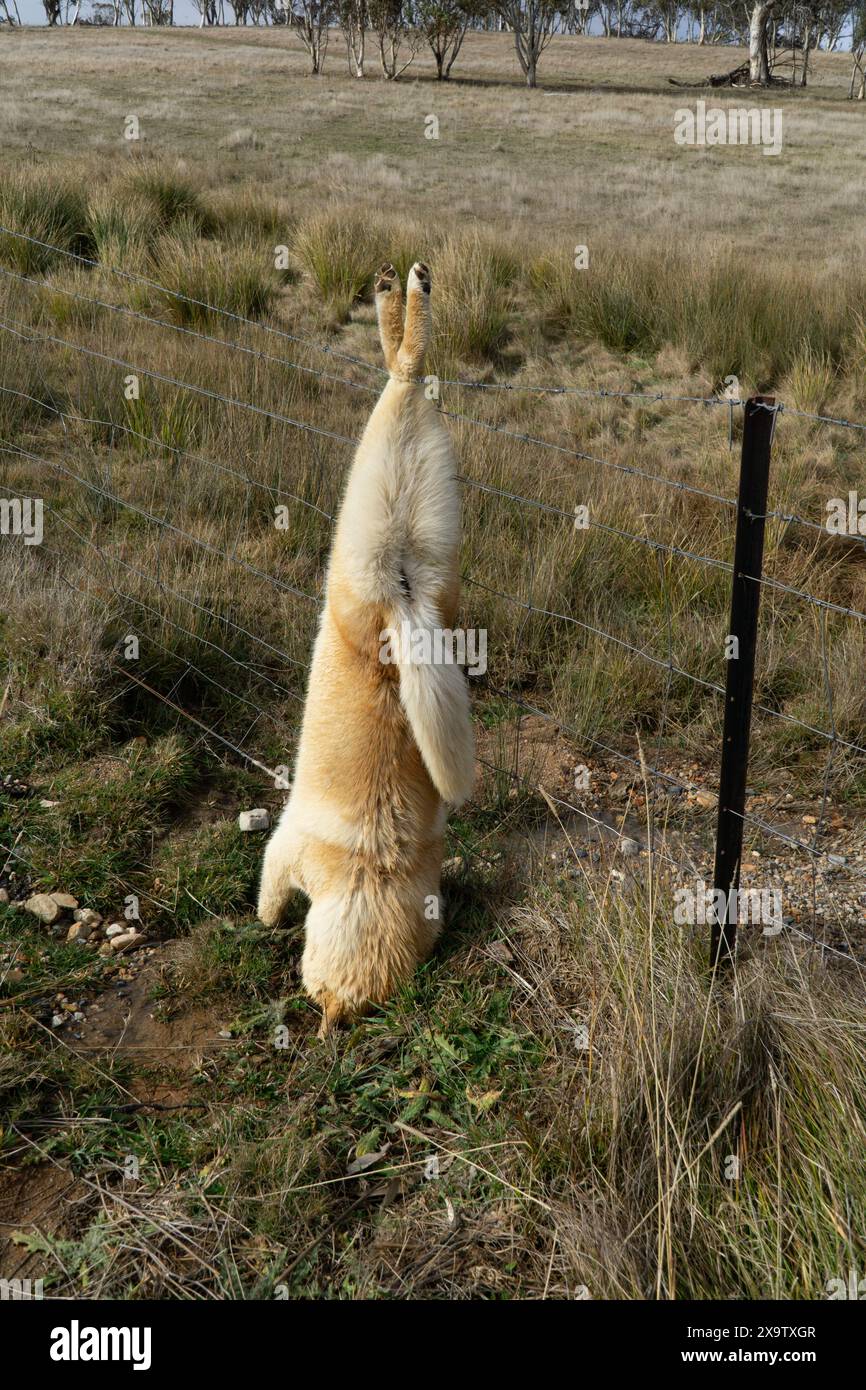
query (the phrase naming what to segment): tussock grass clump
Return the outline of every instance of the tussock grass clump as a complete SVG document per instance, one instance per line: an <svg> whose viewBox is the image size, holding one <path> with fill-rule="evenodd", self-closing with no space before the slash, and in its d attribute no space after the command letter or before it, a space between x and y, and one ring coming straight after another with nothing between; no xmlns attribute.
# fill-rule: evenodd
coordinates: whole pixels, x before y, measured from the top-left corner
<svg viewBox="0 0 866 1390"><path fill-rule="evenodd" d="M409 220L388 221L343 210L327 209L300 223L294 235L293 252L299 268L315 286L335 321L346 322L354 305L371 293L374 273L383 262L390 261L398 271L404 286L412 263L429 255L430 234Z"/></svg>
<svg viewBox="0 0 866 1390"><path fill-rule="evenodd" d="M532 978L549 1000L574 996L586 1001L588 1043L579 1065L559 1047L563 1076L550 1094L569 1097L546 1134L544 1161L562 1196L555 1221L565 1255L563 1271L597 1298L825 1298L828 1279L845 1274L855 1253L857 1236L851 1218L866 1198L860 1154L866 1133L866 1060L859 995L787 940L743 944L736 982L724 977L711 986L704 959L705 945L674 924L671 903L635 905L613 894L598 902L567 900L517 910L514 926ZM541 1112L526 1116L529 1130L541 1129Z"/></svg>
<svg viewBox="0 0 866 1390"><path fill-rule="evenodd" d="M542 332L547 336L559 335L573 326L578 288L577 273L572 260L562 255L542 255L528 262L526 276L528 286L534 298Z"/></svg>
<svg viewBox="0 0 866 1390"><path fill-rule="evenodd" d="M434 287L436 296L435 331L432 359L435 365L446 365L462 361L478 361L497 357L507 342L511 315L513 311L513 287L520 273L520 261L501 242L488 234L474 230L446 238L435 251Z"/></svg>
<svg viewBox="0 0 866 1390"><path fill-rule="evenodd" d="M213 310L223 310L248 318L258 318L267 313L278 290L277 278L262 248L249 241L223 246L214 242L189 238L183 235L169 235L161 238L154 254L157 276L166 292L152 291L164 313L180 324L194 326L212 325L221 319Z"/></svg>
<svg viewBox="0 0 866 1390"><path fill-rule="evenodd" d="M651 351L659 345L659 267L652 276L643 254L622 253L592 254L587 268L578 269L571 258L562 255L541 257L530 265L528 279L540 309L542 331L581 336L600 343L614 352Z"/></svg>
<svg viewBox="0 0 866 1390"><path fill-rule="evenodd" d="M827 277L782 263L753 262L730 249L696 248L686 251L634 246L591 254L589 267L579 271L567 257L544 257L531 264L528 276L544 331L578 336L618 353L654 354L666 344L683 350L693 370L703 370L716 384L732 373L756 388L774 386L785 373L797 368L799 385L805 386L804 372L811 374L810 397L827 395L835 368L850 359L852 337L866 297L866 289L857 274Z"/></svg>
<svg viewBox="0 0 866 1390"><path fill-rule="evenodd" d="M162 224L157 211L151 202L139 195L121 196L117 188L99 189L91 198L88 207L88 221L97 259L107 266L128 270L142 265L161 232Z"/></svg>
<svg viewBox="0 0 866 1390"><path fill-rule="evenodd" d="M49 172L17 170L0 180L0 222L11 230L0 234L0 261L25 274L37 274L66 259L55 251L12 234L17 232L73 254L88 255L92 253L93 243L88 221L85 194L80 187Z"/></svg>
<svg viewBox="0 0 866 1390"><path fill-rule="evenodd" d="M42 313L51 326L63 328L93 329L106 312L94 298L93 282L88 268L75 263L71 269L66 267L51 274L46 284L37 290L38 300Z"/></svg>
<svg viewBox="0 0 866 1390"><path fill-rule="evenodd" d="M145 165L134 169L118 182L118 195L123 202L142 202L149 207L163 232L171 231L184 221L199 234L205 235L215 230L214 214L205 206L198 188L182 172L160 165Z"/></svg>
<svg viewBox="0 0 866 1390"><path fill-rule="evenodd" d="M684 348L693 366L704 368L716 382L731 372L761 388L773 386L802 354L838 362L844 354L848 312L832 282L783 264L751 264L741 255L728 251L716 256L690 257L687 263L674 258L662 294L657 336ZM851 307L860 298L855 292Z"/></svg>
<svg viewBox="0 0 866 1390"><path fill-rule="evenodd" d="M809 344L805 344L793 361L781 391L784 400L796 408L812 413L821 413L833 391L837 374L832 361L826 353L816 352Z"/></svg>
<svg viewBox="0 0 866 1390"><path fill-rule="evenodd" d="M239 190L235 189L213 199L214 214L222 231L229 235L272 237L275 243L290 244L296 220L287 205L281 200L275 200L262 195L257 189L246 186Z"/></svg>
<svg viewBox="0 0 866 1390"><path fill-rule="evenodd" d="M315 285L335 319L342 323L348 318L353 304L369 290L374 270L384 257L378 250L377 239L369 218L363 218L351 213L326 211L302 222L295 235L293 249L301 268Z"/></svg>

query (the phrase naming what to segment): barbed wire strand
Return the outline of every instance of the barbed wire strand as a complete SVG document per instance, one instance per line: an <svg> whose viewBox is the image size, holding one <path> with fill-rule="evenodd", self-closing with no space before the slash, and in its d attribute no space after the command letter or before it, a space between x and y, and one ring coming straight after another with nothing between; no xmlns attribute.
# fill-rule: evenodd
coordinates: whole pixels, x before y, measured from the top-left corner
<svg viewBox="0 0 866 1390"><path fill-rule="evenodd" d="M152 445L159 450L172 453L197 464L211 468L220 473L276 496L286 498L316 512L328 521L333 522L334 516L302 496L261 480L255 479L199 454L188 451L155 436L145 434L129 426L115 421L64 410L52 403L13 388L0 384L0 392L29 402L57 416L70 424L95 426L119 432Z"/></svg>
<svg viewBox="0 0 866 1390"><path fill-rule="evenodd" d="M634 466L607 459L532 436L514 434L526 443L558 452L578 460L673 489L678 492L693 495L734 508L737 500L687 483L681 480L650 473ZM341 378L290 362L227 340L214 337L190 328L155 319L137 312L59 287L61 293L109 309L114 309L153 326L179 331L194 338L247 352L261 359L301 370L322 378L377 395L377 388L370 388L345 378ZM445 410L442 406L441 413L451 419L481 428L500 429L495 424L458 412ZM41 282L4 270L0 266L0 274L39 286ZM22 337L27 337L26 330L30 327L19 320L12 320ZM119 363L131 371L143 375L149 375L146 368L134 368L131 364ZM48 340L75 348L79 346L50 336ZM192 383L170 383L192 390L198 389ZM454 384L437 378L439 385Z"/></svg>
<svg viewBox="0 0 866 1390"><path fill-rule="evenodd" d="M139 369L121 359L111 357L107 354L99 353L75 343L70 343L53 335L38 335L30 333L19 333L15 335L32 342L51 342L63 347L71 348L91 357L98 358L123 367L129 370L184 390L189 390L205 396L219 400L225 404L250 410L258 414L264 415L281 423L307 431L313 435L330 439L343 443L355 444L354 440L331 431L325 430L274 412L267 411L248 402L223 396L219 393L207 390L146 369ZM632 468L628 465L617 464L611 460L604 460L561 445L557 445L529 434L523 434L486 421L480 421L475 417L463 415L457 412L442 411L443 414L459 422L504 434L530 446L551 449L557 452L569 455L579 460L611 467L626 473L630 473L647 481L659 482L683 491L695 493L703 498L736 506L734 499L724 497L676 480L663 478L657 475L647 474L641 470ZM30 459L32 461L55 468L102 496L143 516L149 521L161 528L160 536L166 528L210 550L228 560L233 560L243 565L246 564L238 556L234 556L210 546L199 538L190 535L168 522L167 516L161 519L154 517L122 499L95 487L83 478L53 461L41 458L24 450L4 448L3 452ZM856 609L822 599L774 579L761 578L755 580L766 587L814 604L822 612L822 649L824 661L825 683L829 680L829 669L826 642L826 613L832 612L862 620L866 615ZM668 661L664 662L617 638L612 634L605 633L600 629L593 629L590 625L584 624L570 616L538 609L534 603L520 605L527 609L527 614L536 611L548 616L576 623L576 625L596 634L618 643L642 658L650 660L655 664L667 669L668 675L668 690L674 673L684 676L713 691L723 693L721 687L693 676L689 672L681 671L673 665L670 641L670 626L668 626ZM667 397L660 393L620 393L601 390L596 392L584 391L580 388L536 387L527 387L526 389L549 395L571 393L592 396L599 398L610 397L617 399L630 398L634 399L645 398L658 401L665 399L676 400L689 400L695 403L733 405L731 401L723 398ZM671 546L648 537L640 536L595 522L596 526L628 540L649 546L654 549L660 562L663 553L678 555L689 560L711 565L729 573L733 573L733 566L706 556L699 556L675 546ZM830 712L833 727L832 732L816 729L778 711L765 709L764 712L781 717L818 736L828 739L830 743L828 762L825 772L822 808L822 823L826 808L829 783L830 768L837 745L850 747L860 752L864 751L859 745L847 743L839 739L835 729L835 720L831 703ZM194 724L221 741L233 751L246 759L273 778L276 774L238 747L185 711L162 693L153 689L131 673L120 668L124 674L141 685L157 698L162 700ZM759 828L764 833L775 837L808 853L811 857L814 877L815 864L818 859L825 856L828 852L817 849L816 843L820 833L820 824L816 830L811 846L796 838L786 835L750 813L744 813L741 819ZM573 522L573 514L536 499L522 497L518 494L494 487L469 478L461 478L462 482L486 492L490 492L512 501L566 518ZM629 757L595 739L590 739L593 745L612 756L625 759L636 767L655 776L679 786L683 789L689 790L687 785L656 768L647 769L645 763ZM496 693L535 715L546 719L562 728L569 728L562 721L544 711L539 710L521 700L511 691L496 691ZM765 514L767 518L772 517L789 524L799 524L814 530L826 532L827 527L797 515L780 511L772 511ZM808 413L789 409L788 413L801 418L814 420L828 425L841 426L858 429L866 429L865 426L833 417L814 415ZM502 390L522 389L521 384L478 382L449 381L445 379L440 384L459 386L470 388ZM240 344L235 345L222 339L215 338L211 335L197 333L193 330L187 330L202 339L226 346L235 346L256 356L269 356L246 348ZM152 325L167 328L177 327L160 320L151 319L145 315L139 315L129 310L131 316L141 318ZM358 383L349 382L347 379L334 377L329 374L316 372L315 369L308 369L301 367L300 370L308 370L315 374L331 380L356 387ZM174 455L175 459L184 453L163 441L149 440ZM71 420L78 418L61 411L44 402L37 402L31 397L26 397L61 416ZM88 421L91 423L98 423L107 428L117 428L134 436L137 432L111 422ZM297 596L307 598L318 604L322 600L288 585L289 591ZM279 334L291 340L304 342L306 346L311 346L326 351L330 350L321 345L313 343L309 340L296 339L291 334ZM186 659L172 652L176 659L197 671L206 679L211 679ZM345 360L353 361L355 364L371 368L373 364L366 363L361 359L355 359L334 352L333 356L345 356ZM280 587L281 582L266 574L253 569L253 573ZM249 320L244 320L241 316L229 314L227 315L258 329L264 327ZM494 590L488 590L501 598L520 603L515 596L498 593ZM235 474L250 486L268 486L265 484L258 484L255 480ZM243 696L237 697L258 710L257 718L265 714L253 701L244 700ZM226 312L199 301L190 300L189 303L197 303L218 313ZM128 312L122 308L94 300L93 303L100 303L103 307L116 309L121 312ZM284 359L273 359L288 367L296 367L300 364L291 363ZM212 682L225 693L233 697L235 693L228 690L217 682ZM148 282L153 287L170 294L174 293L153 282ZM4 322L1 326L15 334L15 328ZM254 675L258 674L242 662L235 663L242 666ZM780 412L785 408L779 405L765 407ZM26 277L13 277L25 280L29 283L38 285L39 282L30 280ZM135 603L141 603L132 596L125 594L126 598ZM834 953L849 961L851 958L840 952ZM231 660L237 660L228 653L222 652ZM157 577L154 581L161 587L161 580ZM22 396L26 393L11 392L11 394ZM860 537L850 537L849 539L860 541ZM196 637L197 634L187 632L188 636ZM384 369L374 368L384 375ZM372 392L375 388L360 388ZM295 500L306 502L292 494ZM330 520L332 519L328 513L322 513ZM666 597L669 604L669 596L666 589ZM149 607L144 604L140 604L144 609ZM187 298L178 294L177 298ZM48 243L36 243L48 246ZM232 470L220 470L230 473ZM152 614L156 610L148 609ZM145 440L149 437L139 436ZM575 810L580 810L580 808L571 807ZM220 465L212 465L219 469ZM834 948L827 947L831 952ZM807 940L815 939L803 937ZM29 240L36 240L31 238L25 238ZM95 265L100 263L90 262ZM524 622L528 621L528 615ZM216 649L222 651L222 647ZM832 702L832 694L829 697ZM220 620L218 615L214 615Z"/></svg>
<svg viewBox="0 0 866 1390"><path fill-rule="evenodd" d="M251 565L240 556L233 555L186 531L163 518L159 518L130 502L94 484L58 462L6 444L0 444L0 453L22 458L53 469L76 481L94 494L117 505L124 507L156 526L169 531L198 546L214 556L237 564L257 578L272 584L275 588L318 605L322 602L321 598L307 592Z"/></svg>
<svg viewBox="0 0 866 1390"><path fill-rule="evenodd" d="M148 277L69 250L1 224L0 233L34 245L70 260L117 276L130 282L143 285L171 298L240 324L373 372L381 376L388 376L387 368L303 335L294 334L178 291ZM711 407L743 406L743 400L726 395L704 396L646 391L621 391L599 388L507 382L491 382L480 379L439 378L440 384L478 391L522 392L552 396L569 395L594 399L641 400L650 403L691 403ZM797 409L779 403L765 408L824 424L866 432L866 424ZM360 385L345 378L332 378L354 387ZM32 282L52 290L60 288L41 281ZM284 362L288 366L305 371L296 363ZM18 278L28 278L16 273Z"/></svg>
<svg viewBox="0 0 866 1390"><path fill-rule="evenodd" d="M133 373L143 375L162 382L271 419L282 424L345 444L356 444L351 438L263 408L248 402L156 372L55 336L20 333L3 320L0 325L17 336L37 342L49 342L81 352L85 355L120 366ZM734 568L730 563L707 556L701 556L680 547L603 523L590 517L585 525L654 550L660 550L731 574ZM777 580L764 577L739 575L749 581L843 616L866 620L866 612L821 598ZM463 475L458 475L459 480L469 486L553 514L575 520L573 515L554 505L520 495ZM449 418L461 419L526 443L548 447L545 441L490 423L442 410ZM565 446L549 446L560 450Z"/></svg>

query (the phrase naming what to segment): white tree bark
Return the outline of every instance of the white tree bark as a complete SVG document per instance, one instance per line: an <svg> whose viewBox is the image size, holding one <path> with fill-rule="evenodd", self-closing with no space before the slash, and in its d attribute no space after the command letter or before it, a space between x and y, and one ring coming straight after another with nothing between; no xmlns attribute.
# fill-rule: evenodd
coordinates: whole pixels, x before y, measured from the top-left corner
<svg viewBox="0 0 866 1390"><path fill-rule="evenodd" d="M768 28L775 6L775 0L757 0L750 17L749 53L750 73L750 81L755 84L768 85L770 80L769 57Z"/></svg>

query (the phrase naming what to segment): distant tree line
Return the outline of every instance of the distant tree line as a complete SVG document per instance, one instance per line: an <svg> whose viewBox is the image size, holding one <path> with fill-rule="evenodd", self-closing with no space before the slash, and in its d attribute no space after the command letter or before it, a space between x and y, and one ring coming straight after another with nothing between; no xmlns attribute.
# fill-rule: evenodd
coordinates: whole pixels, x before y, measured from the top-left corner
<svg viewBox="0 0 866 1390"><path fill-rule="evenodd" d="M748 76L753 84L771 81L772 53L782 48L801 55L795 70L802 86L806 83L811 52L850 47L854 64L850 95L862 99L866 90L866 0L756 0L566 0L444 0L191 0L202 26L288 26L307 51L311 73L321 73L330 44L344 46L350 73L363 79L371 60L386 79L395 80L423 53L432 54L438 79L448 81L468 31L510 31L519 65L528 86L536 86L538 65L545 50L557 35L593 35L712 46L745 45L749 48ZM42 0L48 25L169 26L175 23L175 0ZM19 23L16 0L0 0L0 22Z"/></svg>

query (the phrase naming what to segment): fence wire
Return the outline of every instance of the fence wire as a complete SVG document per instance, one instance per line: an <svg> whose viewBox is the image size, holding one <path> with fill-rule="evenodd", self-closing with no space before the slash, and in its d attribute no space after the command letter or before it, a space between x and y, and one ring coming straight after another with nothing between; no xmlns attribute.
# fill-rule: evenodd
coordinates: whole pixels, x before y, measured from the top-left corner
<svg viewBox="0 0 866 1390"><path fill-rule="evenodd" d="M45 508L96 562L84 589L61 573L65 554L49 546L40 549L55 560L59 582L90 600L108 602L93 576L100 572L117 614L146 613L156 631L162 623L185 643L196 643L283 700L301 704L304 695L273 678L285 665L304 673L309 665L215 606L165 583L159 562L163 537L173 537L240 571L280 596L320 608L322 597L177 524L167 510L160 516L124 497L111 483L111 455L117 441L136 441L172 460L214 472L274 502L287 501L332 523L335 514L311 499L127 424L61 406L46 389L44 398L0 382L1 395L35 406L62 425L67 444L79 429L109 432L107 474L98 483L60 461L10 439L0 441L0 455L59 476L109 507L120 509L158 532L157 567L136 565L74 524L54 505ZM463 582L521 610L511 665L518 674L532 615L572 628L666 674L653 763L599 738L529 699L515 683L487 680L483 691L516 712L516 734L507 767L478 755L481 767L530 792L540 785L524 773L525 718L539 720L555 737L566 735L574 748L589 748L602 759L629 766L651 786L650 854L682 875L684 863L656 831L658 789L714 795L661 767L673 681L686 681L715 697L725 695L724 685L691 672L674 659L672 602L666 562L675 559L735 577L732 563L592 517L585 527L654 553L664 602L665 658L602 627L535 601L543 537L538 526L532 534L528 518L547 515L574 526L575 513L541 498L524 495L479 478L460 475L464 487L515 507L527 557L525 595L512 594L469 572ZM249 744L264 720L280 730L281 719L246 693L231 689L177 647L169 647L149 630L140 641L177 663L179 674L169 691L159 689L149 668L138 675L116 662L114 670L216 744L274 781L279 776ZM819 813L811 843L748 811L742 820L767 842L778 841L806 857L812 875L813 927L818 920L817 875L839 857L819 844L826 822L836 755L866 757L865 744L840 735L836 726L827 627L828 614L863 623L866 612L765 575L754 581L776 595L813 607L820 621L822 678L829 725L827 729L764 703L754 705L757 713L828 744ZM49 348L114 367L234 411L245 411L314 441L356 447L354 437L176 377L4 316L0 331L35 349ZM735 511L736 498L449 408L440 401L440 412L461 429L502 436L534 453L552 454ZM50 289L158 331L201 340L211 346L358 393L378 396L379 387L138 311L102 298L51 284ZM0 231L233 322L255 334L265 334L386 378L387 370L357 356L184 295L146 277L100 263L0 226ZM456 391L528 395L725 408L730 415L744 403L728 398L444 378L437 385ZM243 736L231 738L185 707L175 694L189 675L254 715ZM544 797L598 830L611 831L610 821L544 787ZM825 427L864 431L860 422L795 410L780 404L766 408ZM825 524L779 507L767 511L764 518L826 535ZM167 611L169 600L215 625L208 636L180 622ZM785 930L848 962L855 958L787 922ZM257 666L247 646L239 657L223 645L228 632L266 654ZM151 592L151 602L117 583L118 566ZM0 268L7 281L43 290L45 281ZM29 862L16 845L0 847L10 861ZM850 877L866 879L866 871L849 865ZM845 541L863 547L866 537L845 535ZM38 501L36 494L16 491L13 496Z"/></svg>

